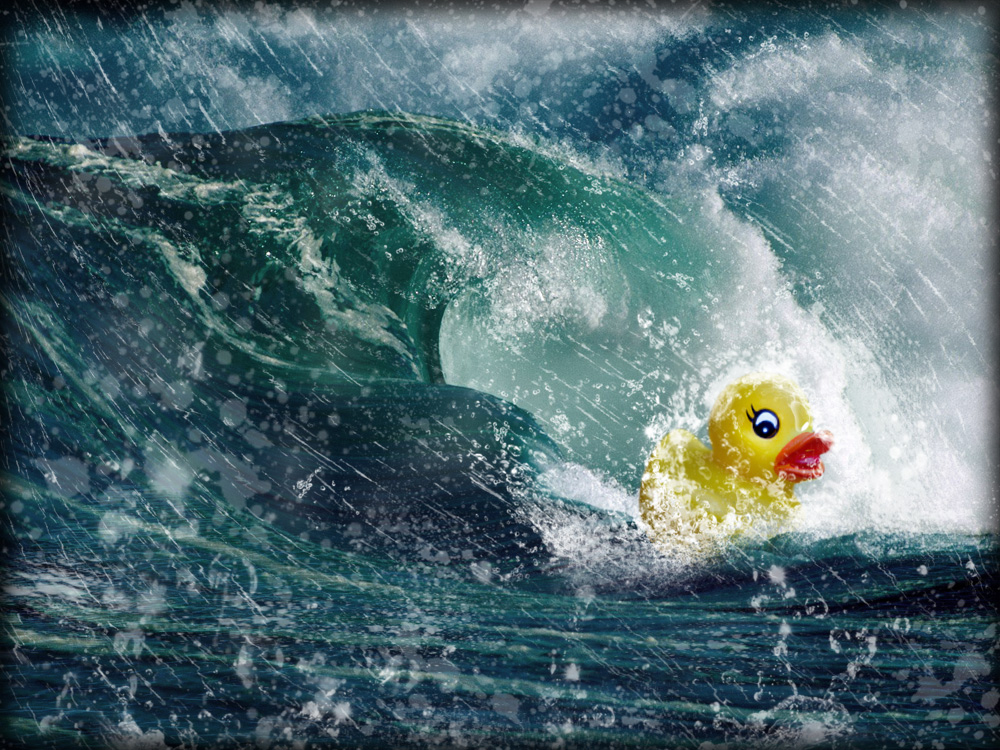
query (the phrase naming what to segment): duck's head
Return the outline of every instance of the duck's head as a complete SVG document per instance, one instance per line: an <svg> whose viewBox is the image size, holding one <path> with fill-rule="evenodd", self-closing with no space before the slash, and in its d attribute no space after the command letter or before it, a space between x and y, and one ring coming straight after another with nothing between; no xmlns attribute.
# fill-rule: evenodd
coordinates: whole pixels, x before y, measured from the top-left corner
<svg viewBox="0 0 1000 750"><path fill-rule="evenodd" d="M780 481L795 482L818 478L825 471L820 456L834 444L830 431L813 432L812 417L808 401L799 386L784 376L766 373L754 373L745 376L727 386L718 397L710 414L708 430L715 460L744 478L762 480L769 483Z"/></svg>

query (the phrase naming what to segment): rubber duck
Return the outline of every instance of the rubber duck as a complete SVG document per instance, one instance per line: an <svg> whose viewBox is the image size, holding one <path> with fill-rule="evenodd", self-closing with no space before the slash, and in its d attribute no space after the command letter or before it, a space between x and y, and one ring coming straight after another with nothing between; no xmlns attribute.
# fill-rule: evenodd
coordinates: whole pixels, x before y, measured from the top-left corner
<svg viewBox="0 0 1000 750"><path fill-rule="evenodd" d="M812 415L805 393L790 378L770 373L751 373L728 385L719 395L711 411L708 426L710 449L688 430L676 429L665 435L649 457L643 476L639 501L641 516L654 541L662 547L703 543L710 538L720 539L743 535L752 530L765 538L786 529L799 504L793 492L797 483L820 477L825 470L820 457L834 445L830 431L812 431Z"/></svg>

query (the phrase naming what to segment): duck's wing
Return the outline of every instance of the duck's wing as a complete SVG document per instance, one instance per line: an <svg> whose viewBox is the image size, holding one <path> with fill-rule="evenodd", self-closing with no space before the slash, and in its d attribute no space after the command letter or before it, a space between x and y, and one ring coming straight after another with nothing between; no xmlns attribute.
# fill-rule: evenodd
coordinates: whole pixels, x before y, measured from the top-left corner
<svg viewBox="0 0 1000 750"><path fill-rule="evenodd" d="M666 434L649 456L641 483L639 503L643 519L652 529L659 529L676 525L677 520L689 511L691 500L699 495L699 467L703 466L710 451L695 435L686 430L678 429Z"/></svg>

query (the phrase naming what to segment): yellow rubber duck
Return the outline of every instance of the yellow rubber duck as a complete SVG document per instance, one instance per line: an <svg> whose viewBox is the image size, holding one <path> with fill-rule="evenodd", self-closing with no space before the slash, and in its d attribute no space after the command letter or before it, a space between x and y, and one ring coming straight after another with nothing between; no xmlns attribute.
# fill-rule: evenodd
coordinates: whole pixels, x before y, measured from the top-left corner
<svg viewBox="0 0 1000 750"><path fill-rule="evenodd" d="M825 469L820 456L832 447L833 437L829 431L812 432L812 416L806 396L795 382L783 376L767 373L751 373L726 386L711 409L708 428L711 450L687 430L677 429L665 435L649 457L643 477L639 500L641 516L655 542L664 548L699 544L752 532L767 537L784 529L799 504L793 493L796 483L820 477Z"/></svg>

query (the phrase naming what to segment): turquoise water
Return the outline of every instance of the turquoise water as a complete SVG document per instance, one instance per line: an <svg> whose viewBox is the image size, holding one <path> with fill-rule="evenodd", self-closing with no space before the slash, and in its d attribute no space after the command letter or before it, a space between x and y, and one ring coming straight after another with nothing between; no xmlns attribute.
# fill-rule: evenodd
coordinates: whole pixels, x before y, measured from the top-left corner
<svg viewBox="0 0 1000 750"><path fill-rule="evenodd" d="M992 467L993 396L987 100L992 20L976 10L767 14L721 8L688 14L512 13L487 30L480 19L291 10L194 11L113 20L57 14L23 28L6 84L13 106L4 154L5 486L5 736L37 746L344 747L990 747L997 741L995 478ZM764 367L791 374L810 395L818 422L838 438L824 478L803 488L796 531L699 554L653 548L638 524L638 483L647 453L666 430L682 426L701 434L714 393L734 375Z"/></svg>

